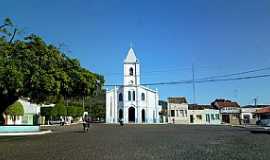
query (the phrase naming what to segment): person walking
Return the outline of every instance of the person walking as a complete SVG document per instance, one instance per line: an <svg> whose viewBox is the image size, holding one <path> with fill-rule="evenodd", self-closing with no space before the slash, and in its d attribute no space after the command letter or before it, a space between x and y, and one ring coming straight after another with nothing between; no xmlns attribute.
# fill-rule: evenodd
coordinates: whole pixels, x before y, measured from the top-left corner
<svg viewBox="0 0 270 160"><path fill-rule="evenodd" d="M120 125L123 126L124 125L123 120L121 117L119 120Z"/></svg>
<svg viewBox="0 0 270 160"><path fill-rule="evenodd" d="M90 126L90 117L89 116L85 116L83 120L83 127L85 132L88 132L88 130Z"/></svg>

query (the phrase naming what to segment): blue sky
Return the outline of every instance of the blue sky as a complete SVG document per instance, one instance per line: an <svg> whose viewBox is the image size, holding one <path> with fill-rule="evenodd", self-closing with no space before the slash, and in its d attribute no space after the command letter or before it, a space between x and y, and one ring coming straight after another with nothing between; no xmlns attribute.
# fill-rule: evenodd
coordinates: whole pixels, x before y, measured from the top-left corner
<svg viewBox="0 0 270 160"><path fill-rule="evenodd" d="M257 1L253 0L188 0L184 1L172 0L98 0L94 1L88 0L48 0L44 1L38 0L29 0L25 1L15 0L2 0L0 7L0 18L10 17L15 23L27 33L35 33L42 36L47 42L57 45L64 43L63 49L68 55L80 60L82 65L90 70L104 75L107 84L122 83L123 62L132 41L134 50L141 63L141 81L145 83L154 82L162 82L182 80L188 80L192 78L191 66L194 62L196 78L232 73L270 66L270 1L266 0ZM239 101L241 105L253 103L253 98L258 97L258 103L270 103L269 84L269 78L257 79L237 81L196 84L196 103L208 104L216 98L226 98ZM188 84L167 86L152 86L159 89L161 99L165 99L169 96L186 96L192 104L192 85ZM252 75L269 74L269 71L248 74Z"/></svg>

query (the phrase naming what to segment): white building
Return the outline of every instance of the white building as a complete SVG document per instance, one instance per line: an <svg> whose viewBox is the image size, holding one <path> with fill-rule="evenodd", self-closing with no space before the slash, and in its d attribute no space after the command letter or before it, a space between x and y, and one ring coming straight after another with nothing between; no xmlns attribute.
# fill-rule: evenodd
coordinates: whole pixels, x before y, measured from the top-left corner
<svg viewBox="0 0 270 160"><path fill-rule="evenodd" d="M136 57L134 52L132 48L130 48L126 57L124 61L124 79L123 85L119 87L115 87L111 90L106 92L106 123L118 123L119 119L121 119L126 123L160 123L159 112L161 111L161 107L158 105L159 97L158 91L150 89L141 85L140 84L140 65L138 60Z"/></svg>
<svg viewBox="0 0 270 160"><path fill-rule="evenodd" d="M256 124L256 122L259 118L256 113L259 110L265 107L267 107L270 105L245 105L247 106L242 106L241 109L240 117L241 121L241 124Z"/></svg>
<svg viewBox="0 0 270 160"><path fill-rule="evenodd" d="M24 111L24 115L22 116L16 116L15 123L12 118L12 117L8 115L4 115L5 119L7 125L15 125L13 124L20 125L29 125L38 124L38 118L40 114L40 107L42 106L32 103L29 102L29 101L22 99L17 100L22 104Z"/></svg>
<svg viewBox="0 0 270 160"><path fill-rule="evenodd" d="M221 116L219 112L220 111L216 109L212 109L209 105L204 105L190 104L189 107L188 114L190 118L190 124L195 124L212 125L217 125L221 124Z"/></svg>
<svg viewBox="0 0 270 160"><path fill-rule="evenodd" d="M188 104L185 98L186 97L169 97L168 100L168 123L177 124L187 124L189 123L188 110Z"/></svg>

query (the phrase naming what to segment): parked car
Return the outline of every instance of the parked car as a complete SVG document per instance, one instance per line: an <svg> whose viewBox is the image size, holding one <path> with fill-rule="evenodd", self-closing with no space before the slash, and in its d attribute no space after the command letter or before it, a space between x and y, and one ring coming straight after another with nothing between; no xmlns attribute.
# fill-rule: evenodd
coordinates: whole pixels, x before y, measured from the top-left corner
<svg viewBox="0 0 270 160"><path fill-rule="evenodd" d="M49 123L50 125L59 124L61 123L61 120L50 120Z"/></svg>
<svg viewBox="0 0 270 160"><path fill-rule="evenodd" d="M256 124L260 126L270 127L270 119L263 119L256 121Z"/></svg>
<svg viewBox="0 0 270 160"><path fill-rule="evenodd" d="M63 125L68 123L68 122L61 120L50 120L49 123L51 125L59 124L59 125L63 126Z"/></svg>

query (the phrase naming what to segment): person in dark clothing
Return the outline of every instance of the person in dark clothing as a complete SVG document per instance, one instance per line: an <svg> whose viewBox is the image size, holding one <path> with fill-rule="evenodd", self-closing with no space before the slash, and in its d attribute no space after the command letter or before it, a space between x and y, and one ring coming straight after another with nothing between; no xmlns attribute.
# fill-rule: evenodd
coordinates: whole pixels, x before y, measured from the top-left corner
<svg viewBox="0 0 270 160"><path fill-rule="evenodd" d="M90 126L90 117L89 116L85 116L83 120L83 126L85 133L87 130L87 133Z"/></svg>
<svg viewBox="0 0 270 160"><path fill-rule="evenodd" d="M123 120L121 117L119 120L120 125L123 126L124 125Z"/></svg>

